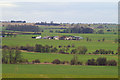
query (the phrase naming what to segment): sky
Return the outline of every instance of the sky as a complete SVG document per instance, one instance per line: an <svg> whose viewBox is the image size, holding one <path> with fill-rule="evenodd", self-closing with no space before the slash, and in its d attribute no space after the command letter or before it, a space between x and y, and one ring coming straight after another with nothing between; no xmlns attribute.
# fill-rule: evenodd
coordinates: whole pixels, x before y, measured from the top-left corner
<svg viewBox="0 0 120 80"><path fill-rule="evenodd" d="M43 21L49 22L51 21L61 23L117 23L118 21L118 4L117 0L115 2L112 0L108 0L111 2L101 2L97 0L95 1L88 2L85 0L87 2L78 1L72 2L63 2L65 1L57 2L40 2L35 1L27 2L4 2L0 3L0 9L2 16L1 20L3 21L18 20L26 20L28 22L39 22Z"/></svg>

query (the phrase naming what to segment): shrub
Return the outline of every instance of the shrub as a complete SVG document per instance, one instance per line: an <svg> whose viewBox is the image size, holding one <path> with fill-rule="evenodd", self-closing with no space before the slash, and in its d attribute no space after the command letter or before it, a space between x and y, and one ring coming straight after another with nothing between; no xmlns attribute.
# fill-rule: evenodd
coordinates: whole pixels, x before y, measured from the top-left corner
<svg viewBox="0 0 120 80"><path fill-rule="evenodd" d="M38 59L32 61L33 65L35 63L40 63L40 60Z"/></svg>
<svg viewBox="0 0 120 80"><path fill-rule="evenodd" d="M3 45L2 48L5 49L9 49L9 46L5 45Z"/></svg>
<svg viewBox="0 0 120 80"><path fill-rule="evenodd" d="M65 61L61 61L61 64L65 64Z"/></svg>
<svg viewBox="0 0 120 80"><path fill-rule="evenodd" d="M82 65L82 62L78 61L77 63L78 65Z"/></svg>
<svg viewBox="0 0 120 80"><path fill-rule="evenodd" d="M55 64L60 64L61 63L59 59L55 59L55 61L54 59L52 63Z"/></svg>
<svg viewBox="0 0 120 80"><path fill-rule="evenodd" d="M40 61L41 60L37 59L36 58L35 63L40 63Z"/></svg>
<svg viewBox="0 0 120 80"><path fill-rule="evenodd" d="M66 64L69 64L69 61L65 61Z"/></svg>
<svg viewBox="0 0 120 80"><path fill-rule="evenodd" d="M75 65L75 60L72 59L70 63L71 65Z"/></svg>
<svg viewBox="0 0 120 80"><path fill-rule="evenodd" d="M77 60L78 62L77 58L77 57L78 56L74 55L72 60L70 62L71 65L77 65Z"/></svg>
<svg viewBox="0 0 120 80"><path fill-rule="evenodd" d="M22 59L18 61L20 62L18 63L29 63L27 59Z"/></svg>
<svg viewBox="0 0 120 80"><path fill-rule="evenodd" d="M114 60L110 60L106 63L110 66L117 66L117 62Z"/></svg>
<svg viewBox="0 0 120 80"><path fill-rule="evenodd" d="M114 51L108 50L101 49L97 50L94 52L92 53L95 54L114 54Z"/></svg>
<svg viewBox="0 0 120 80"><path fill-rule="evenodd" d="M89 59L86 64L89 65L96 65L96 63L95 59Z"/></svg>
<svg viewBox="0 0 120 80"><path fill-rule="evenodd" d="M104 58L100 57L96 60L97 64L98 65L102 66L107 65L107 59L103 57Z"/></svg>
<svg viewBox="0 0 120 80"><path fill-rule="evenodd" d="M87 52L87 48L84 46L80 46L77 48L78 54L85 54Z"/></svg>
<svg viewBox="0 0 120 80"><path fill-rule="evenodd" d="M45 61L44 63L50 63L46 61Z"/></svg>

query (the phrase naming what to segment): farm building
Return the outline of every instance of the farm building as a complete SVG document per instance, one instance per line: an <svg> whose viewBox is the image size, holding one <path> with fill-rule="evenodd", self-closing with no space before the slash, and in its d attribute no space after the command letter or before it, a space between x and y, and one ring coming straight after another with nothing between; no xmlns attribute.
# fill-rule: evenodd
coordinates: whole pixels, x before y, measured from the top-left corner
<svg viewBox="0 0 120 80"><path fill-rule="evenodd" d="M39 36L34 38L38 39L48 39L61 40L78 40L83 39L83 37L75 36L49 36L43 37ZM35 37L31 37L33 38Z"/></svg>
<svg viewBox="0 0 120 80"><path fill-rule="evenodd" d="M74 35L74 39L77 40L83 39L83 37L75 36Z"/></svg>
<svg viewBox="0 0 120 80"><path fill-rule="evenodd" d="M58 40L59 40L59 36L54 36L53 39Z"/></svg>
<svg viewBox="0 0 120 80"><path fill-rule="evenodd" d="M45 36L47 37L43 37L42 39L51 39L51 37L49 36Z"/></svg>
<svg viewBox="0 0 120 80"><path fill-rule="evenodd" d="M41 39L43 37L39 36L37 37L35 38L37 39Z"/></svg>

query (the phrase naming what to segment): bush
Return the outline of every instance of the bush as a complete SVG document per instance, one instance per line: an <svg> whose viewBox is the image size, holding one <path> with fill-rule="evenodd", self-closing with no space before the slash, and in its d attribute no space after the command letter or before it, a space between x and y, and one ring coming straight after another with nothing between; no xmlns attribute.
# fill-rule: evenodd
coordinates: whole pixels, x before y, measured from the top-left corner
<svg viewBox="0 0 120 80"><path fill-rule="evenodd" d="M106 63L110 66L117 66L117 62L114 60L110 60Z"/></svg>
<svg viewBox="0 0 120 80"><path fill-rule="evenodd" d="M65 64L66 62L65 61L61 61L61 64Z"/></svg>
<svg viewBox="0 0 120 80"><path fill-rule="evenodd" d="M114 54L114 51L108 50L101 49L97 50L94 52L92 53L95 54Z"/></svg>
<svg viewBox="0 0 120 80"><path fill-rule="evenodd" d="M103 57L104 58L101 57L96 60L97 64L98 65L102 66L107 65L107 59Z"/></svg>
<svg viewBox="0 0 120 80"><path fill-rule="evenodd" d="M78 65L82 65L82 62L78 61L77 63Z"/></svg>
<svg viewBox="0 0 120 80"><path fill-rule="evenodd" d="M55 59L55 61L54 59L52 63L55 64L60 64L61 63L59 59Z"/></svg>
<svg viewBox="0 0 120 80"><path fill-rule="evenodd" d="M18 63L25 63L29 64L29 61L26 59L22 59L18 61L20 62Z"/></svg>
<svg viewBox="0 0 120 80"><path fill-rule="evenodd" d="M38 59L32 61L33 65L35 63L40 63L40 60Z"/></svg>
<svg viewBox="0 0 120 80"><path fill-rule="evenodd" d="M66 64L69 64L69 61L65 61Z"/></svg>
<svg viewBox="0 0 120 80"><path fill-rule="evenodd" d="M87 48L84 46L80 46L77 48L78 54L85 54L87 52Z"/></svg>
<svg viewBox="0 0 120 80"><path fill-rule="evenodd" d="M50 63L46 61L45 61L44 63Z"/></svg>
<svg viewBox="0 0 120 80"><path fill-rule="evenodd" d="M72 60L70 62L71 65L77 65L78 60L76 55L74 55Z"/></svg>
<svg viewBox="0 0 120 80"><path fill-rule="evenodd" d="M70 63L71 65L75 65L75 60L72 59Z"/></svg>
<svg viewBox="0 0 120 80"><path fill-rule="evenodd" d="M89 65L96 65L96 63L95 59L89 59L86 64Z"/></svg>

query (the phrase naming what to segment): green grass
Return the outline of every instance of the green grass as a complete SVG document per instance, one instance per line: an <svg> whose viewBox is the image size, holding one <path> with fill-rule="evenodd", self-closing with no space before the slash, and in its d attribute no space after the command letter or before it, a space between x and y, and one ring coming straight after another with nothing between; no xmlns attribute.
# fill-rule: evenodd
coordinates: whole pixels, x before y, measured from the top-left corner
<svg viewBox="0 0 120 80"><path fill-rule="evenodd" d="M86 46L88 50L88 52L86 53L92 52L98 49L101 49L112 50L116 52L117 52L117 49L118 43L114 43L115 38L117 38L117 35L109 34L72 34L64 33L66 34L62 33L50 33L46 34L48 33L43 33L42 36L54 36L58 35L56 36L65 35L72 35L77 36L81 36L85 39L79 41L67 40L48 40L40 39L38 40L30 38L34 35L19 35L16 37L11 37L13 38L7 37L3 38L3 40L2 45L17 46L26 45L28 44L34 46L36 44L48 45L52 45L58 47L60 45L65 46L74 44L76 46L74 47L82 46ZM87 42L86 39L86 37L88 37L92 39L92 41L91 42ZM103 38L105 38L105 40L103 43L102 41L100 42L96 41L100 39L101 41Z"/></svg>
<svg viewBox="0 0 120 80"><path fill-rule="evenodd" d="M66 65L62 65L44 64L4 64L2 65L3 71L3 75L2 73L3 78L116 78L118 73L118 67L116 66L81 66L77 65L77 66ZM114 35L113 32L105 32L105 34L89 34L65 33L49 33L49 30L44 30L46 31L42 33L42 37L45 36L58 36L65 35L80 36L84 38L84 39L79 41L75 41L69 40L70 41L64 40L46 40L40 39L38 40L30 38L35 35L17 35L17 37L8 37L2 38L2 45L15 46L22 46L29 45L34 46L35 44L50 45L57 47L60 45L64 46L71 45L75 44L75 47L82 46L86 46L88 50L87 53L95 51L97 49L101 49L112 50L116 52L117 52L118 44L119 43L114 43L114 41L117 37L118 39L118 35ZM41 61L42 63L46 61L48 62L52 62L55 59L59 59L62 61L70 61L73 57L73 55L69 54L70 55L64 54L59 54L41 53L36 53L26 52L22 52L22 54L24 58L29 60L30 61L37 59L40 59L40 63ZM89 59L95 58L93 59L95 59L99 57L105 57L109 60L113 59L117 61L118 61L118 56L116 55L78 55L78 60L83 62L84 63ZM93 40L91 42L87 42L86 39L88 37ZM98 40L103 40L101 39L105 38L105 41L103 42L98 42ZM50 28L49 27L39 26L43 29L46 28ZM54 28L54 26L49 26L52 28ZM54 29L53 31L55 31ZM36 36L38 36L37 34Z"/></svg>
<svg viewBox="0 0 120 80"><path fill-rule="evenodd" d="M94 66L79 66L63 65L58 65L42 64L35 64L37 65L33 64L4 64L2 65L3 69L3 78L7 78L5 77L9 78L11 77L16 78L25 77L34 78L32 77L39 78L82 78L80 77L85 78L89 77L88 78L92 77L93 79L93 77L100 78L98 77L105 78L103 77L107 78L111 78L109 77L113 78L117 77L118 70L117 67L109 66L96 66L98 67Z"/></svg>
<svg viewBox="0 0 120 80"><path fill-rule="evenodd" d="M26 52L28 53L25 52L23 53L22 54L24 58L29 60L30 61L37 59L38 59L42 62L48 61L46 62L51 62L55 59L58 59L62 61L70 61L73 57L73 55L71 54L67 55L69 54L57 54L43 53L34 53ZM76 55L78 56L78 60L84 62L84 63L87 62L88 59L93 59L91 58L97 59L99 57L105 57L109 60L113 59L117 61L118 61L118 56L116 55Z"/></svg>

